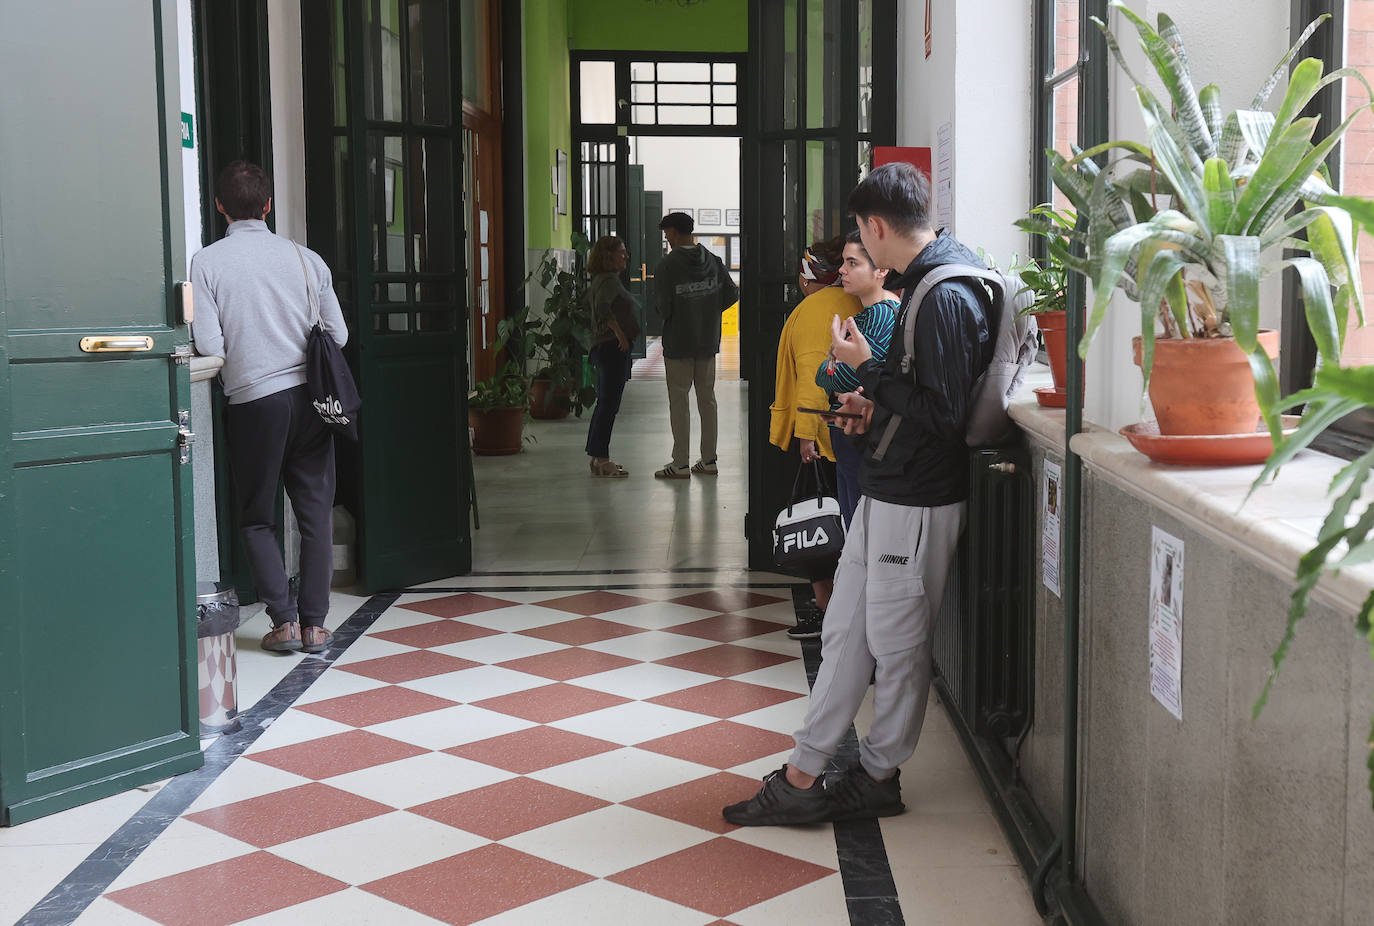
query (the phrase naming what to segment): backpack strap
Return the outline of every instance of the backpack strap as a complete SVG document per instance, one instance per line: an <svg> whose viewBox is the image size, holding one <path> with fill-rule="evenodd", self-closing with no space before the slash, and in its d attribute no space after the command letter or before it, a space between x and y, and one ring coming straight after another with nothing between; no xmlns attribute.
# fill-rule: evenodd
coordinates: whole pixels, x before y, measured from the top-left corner
<svg viewBox="0 0 1374 926"><path fill-rule="evenodd" d="M903 373L912 373L915 349L914 337L917 313L926 296L938 285L949 280L959 278L975 278L986 281L1000 290L1005 285L999 273L971 264L944 264L932 269L922 279L913 292L903 316L903 344L905 352L900 362L900 368ZM902 421L902 416L893 413L877 446L870 458L876 462L882 461ZM993 306L1007 294L994 294ZM992 323L990 318L990 329L996 330Z"/></svg>
<svg viewBox="0 0 1374 926"><path fill-rule="evenodd" d="M292 240L306 281L308 301L310 309L310 324L312 328L321 324L321 312L317 293L304 259L302 250L298 243Z"/></svg>

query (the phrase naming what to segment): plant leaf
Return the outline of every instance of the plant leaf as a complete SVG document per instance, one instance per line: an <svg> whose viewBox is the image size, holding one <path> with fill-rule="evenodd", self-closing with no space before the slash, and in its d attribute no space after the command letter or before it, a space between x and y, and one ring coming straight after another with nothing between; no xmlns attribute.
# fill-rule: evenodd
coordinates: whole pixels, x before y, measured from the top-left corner
<svg viewBox="0 0 1374 926"><path fill-rule="evenodd" d="M1144 19L1123 4L1113 4L1123 16L1134 24L1140 37L1140 45L1167 90L1175 117L1190 150L1199 161L1215 155L1215 145L1207 126L1196 91L1193 86L1181 37L1175 24L1164 13L1159 15L1160 31L1156 32Z"/></svg>
<svg viewBox="0 0 1374 926"><path fill-rule="evenodd" d="M1209 226L1218 233L1229 229L1235 206L1236 186L1229 173L1229 169L1225 161L1219 158L1209 158L1204 165L1203 185L1207 197Z"/></svg>
<svg viewBox="0 0 1374 926"><path fill-rule="evenodd" d="M1340 337L1331 301L1330 282L1327 272L1319 261L1310 257L1300 257L1283 261L1285 266L1290 266L1298 271L1303 294L1303 300L1307 325L1313 336L1323 363L1339 363Z"/></svg>
<svg viewBox="0 0 1374 926"><path fill-rule="evenodd" d="M1226 316L1237 344L1243 351L1250 353L1256 350L1259 322L1260 238L1248 235L1219 235L1215 238L1224 261L1225 283L1228 295Z"/></svg>
<svg viewBox="0 0 1374 926"><path fill-rule="evenodd" d="M1198 97L1204 119L1208 127L1209 132L1214 139L1221 139L1224 135L1224 119L1222 112L1219 87L1215 84L1209 84L1198 91ZM1214 156L1221 155L1219 151Z"/></svg>
<svg viewBox="0 0 1374 926"><path fill-rule="evenodd" d="M1311 147L1310 140L1318 122L1314 117L1309 117L1298 120L1278 134L1265 150L1253 174L1245 184L1236 203L1236 213L1232 227L1239 231L1249 232L1254 229L1253 220L1260 210L1291 176Z"/></svg>
<svg viewBox="0 0 1374 926"><path fill-rule="evenodd" d="M1250 106L1251 110L1258 110L1263 108L1274 88L1285 75L1289 63L1319 26L1332 16L1328 13L1324 13L1309 23L1297 40L1275 67L1252 101Z"/></svg>
<svg viewBox="0 0 1374 926"><path fill-rule="evenodd" d="M1202 163L1193 150L1179 144L1171 130L1177 130L1177 125L1163 112L1157 99L1145 87L1137 87L1136 92L1159 167L1169 180L1186 213L1203 226L1204 237L1210 237L1210 229L1204 224L1207 213L1206 197L1200 182Z"/></svg>
<svg viewBox="0 0 1374 926"><path fill-rule="evenodd" d="M1145 271L1141 286L1141 327L1142 349L1141 368L1144 379L1144 388L1148 389L1155 347L1154 321L1170 285L1177 280L1181 280L1182 270L1189 263L1178 250L1170 247L1163 247L1154 251L1148 260L1143 256L1147 246L1142 246L1142 261L1145 265Z"/></svg>

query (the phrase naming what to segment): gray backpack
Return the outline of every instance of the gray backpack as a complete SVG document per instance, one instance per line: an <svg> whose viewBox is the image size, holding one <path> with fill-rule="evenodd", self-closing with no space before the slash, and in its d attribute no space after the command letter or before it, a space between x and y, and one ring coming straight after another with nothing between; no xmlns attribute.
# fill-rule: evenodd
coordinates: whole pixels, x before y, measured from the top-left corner
<svg viewBox="0 0 1374 926"><path fill-rule="evenodd" d="M927 273L915 289L908 305L903 330L905 354L901 362L902 373L910 373L915 351L914 336L917 314L924 299L935 286L950 279L975 278L983 281L991 292L991 315L989 327L995 339L993 356L987 368L976 380L971 390L964 442L971 447L991 446L1004 442L1011 434L1013 423L1008 413L1008 406L1022 385L1027 369L1037 353L1037 326L1034 316L1021 313L1033 302L1034 294L1015 277L997 270L989 270L969 264L940 265ZM882 460L902 420L901 416L893 414L872 456L873 461Z"/></svg>

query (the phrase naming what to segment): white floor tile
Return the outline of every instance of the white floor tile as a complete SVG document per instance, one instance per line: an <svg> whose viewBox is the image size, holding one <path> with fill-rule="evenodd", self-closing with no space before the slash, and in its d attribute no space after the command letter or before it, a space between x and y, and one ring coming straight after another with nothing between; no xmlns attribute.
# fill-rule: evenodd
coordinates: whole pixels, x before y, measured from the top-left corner
<svg viewBox="0 0 1374 926"><path fill-rule="evenodd" d="M671 657L717 645L714 641L654 630L647 632L586 644L585 648L648 662Z"/></svg>
<svg viewBox="0 0 1374 926"><path fill-rule="evenodd" d="M245 754L250 755L269 750L331 735L348 732L354 728L344 724L300 710L288 709L269 726L247 750ZM324 679L332 674L327 672ZM338 674L347 678L346 673Z"/></svg>
<svg viewBox="0 0 1374 926"><path fill-rule="evenodd" d="M810 691L803 664L800 660L771 666L732 677L737 681L808 695Z"/></svg>
<svg viewBox="0 0 1374 926"><path fill-rule="evenodd" d="M116 795L8 828L0 828L0 848L81 843L101 843L149 800L154 793L134 789Z"/></svg>
<svg viewBox="0 0 1374 926"><path fill-rule="evenodd" d="M433 750L440 750L529 728L537 725L529 721L465 704L378 724L367 728L371 732Z"/></svg>
<svg viewBox="0 0 1374 926"><path fill-rule="evenodd" d="M350 888L314 900L240 922L240 926L313 926L317 924L331 926L435 926L441 922L408 908L356 888Z"/></svg>
<svg viewBox="0 0 1374 926"><path fill-rule="evenodd" d="M280 791L310 783L311 779L258 762L238 760L231 764L189 807L187 813L192 813Z"/></svg>
<svg viewBox="0 0 1374 926"><path fill-rule="evenodd" d="M945 867L913 870L901 869L894 865L899 899L907 922L931 926L965 926L972 923L994 923L1000 926L1038 926L1044 921L1035 911L1025 877L1018 867L988 868ZM750 926L741 919L740 926Z"/></svg>
<svg viewBox="0 0 1374 926"><path fill-rule="evenodd" d="M321 701L384 687L387 683L374 679L350 673L326 671L294 702L297 707Z"/></svg>
<svg viewBox="0 0 1374 926"><path fill-rule="evenodd" d="M156 922L102 897L96 899L75 921L75 926L157 926Z"/></svg>
<svg viewBox="0 0 1374 926"><path fill-rule="evenodd" d="M604 926L611 924L652 924L656 926L705 926L716 921L716 917L607 881L597 880L481 921L481 926Z"/></svg>
<svg viewBox="0 0 1374 926"><path fill-rule="evenodd" d="M401 629L433 622L438 619L434 615L401 607L401 604L410 603L403 597L398 603L379 616L367 631L370 636L386 631ZM448 597L446 593L430 597Z"/></svg>
<svg viewBox="0 0 1374 926"><path fill-rule="evenodd" d="M484 665L473 668L401 683L405 687L457 702L473 702L551 684L549 679L497 667Z"/></svg>
<svg viewBox="0 0 1374 926"><path fill-rule="evenodd" d="M405 871L485 845L488 840L415 814L402 811L375 817L275 846L271 852L309 869L353 885L358 885Z"/></svg>
<svg viewBox="0 0 1374 926"><path fill-rule="evenodd" d="M339 666L416 651L414 647L385 640L369 634L356 640L335 660L334 665Z"/></svg>
<svg viewBox="0 0 1374 926"><path fill-rule="evenodd" d="M909 811L902 815L881 820L883 839L894 872L946 867L994 867L1015 865L1016 861L992 813L942 813L918 814Z"/></svg>
<svg viewBox="0 0 1374 926"><path fill-rule="evenodd" d="M554 722L550 726L626 745L631 745L674 734L716 722L714 717L638 701L627 703Z"/></svg>
<svg viewBox="0 0 1374 926"><path fill-rule="evenodd" d="M325 779L326 784L393 807L406 808L514 778L514 773L440 752L432 752Z"/></svg>
<svg viewBox="0 0 1374 926"><path fill-rule="evenodd" d="M839 874L835 874L731 915L728 919L740 926L779 926L783 924L817 924L824 923L845 924L851 921L845 901L844 887ZM906 914L906 922L926 926L926 920ZM962 926L988 926L999 921L971 921Z"/></svg>
<svg viewBox="0 0 1374 926"><path fill-rule="evenodd" d="M731 773L760 780L768 774L780 768L786 762L792 748L789 748L769 756L763 757L728 769Z"/></svg>
<svg viewBox="0 0 1374 926"><path fill-rule="evenodd" d="M717 680L714 676L648 663L639 664L579 678L574 681L578 686L639 700L645 700L665 694L706 684Z"/></svg>
<svg viewBox="0 0 1374 926"><path fill-rule="evenodd" d="M809 698L802 697L730 718L733 722L791 735L802 726L808 708Z"/></svg>
<svg viewBox="0 0 1374 926"><path fill-rule="evenodd" d="M566 644L510 633L503 633L431 648L435 651L482 663L491 664L547 653L566 648Z"/></svg>
<svg viewBox="0 0 1374 926"><path fill-rule="evenodd" d="M41 900L91 853L98 847L99 842L56 845L0 846L0 871L3 875L4 888L0 890L0 923L13 923L18 921L30 908Z"/></svg>
<svg viewBox="0 0 1374 926"><path fill-rule="evenodd" d="M829 824L818 824L809 826L767 827L742 827L727 834L728 838L781 854L798 858L816 865L838 870L837 852L833 827Z"/></svg>
<svg viewBox="0 0 1374 926"><path fill-rule="evenodd" d="M615 802L620 802L715 774L718 770L699 764L632 748L624 748L532 773L528 777L570 790Z"/></svg>
<svg viewBox="0 0 1374 926"><path fill-rule="evenodd" d="M464 622L508 633L517 633L525 630L557 624L578 617L567 612L541 607L531 604L522 604L517 606L487 611L461 617ZM539 597L546 600L560 593L540 592Z"/></svg>
<svg viewBox="0 0 1374 926"><path fill-rule="evenodd" d="M656 602L651 604L640 605L614 611L602 616L609 620L651 630L660 630L713 616L714 612L669 602ZM684 589L681 594L691 594L691 589Z"/></svg>
<svg viewBox="0 0 1374 926"><path fill-rule="evenodd" d="M605 877L715 838L714 833L656 815L617 805L613 805L502 840L509 847L600 877Z"/></svg>
<svg viewBox="0 0 1374 926"><path fill-rule="evenodd" d="M108 890L114 891L181 873L255 852L257 847L184 819L174 821L111 884Z"/></svg>

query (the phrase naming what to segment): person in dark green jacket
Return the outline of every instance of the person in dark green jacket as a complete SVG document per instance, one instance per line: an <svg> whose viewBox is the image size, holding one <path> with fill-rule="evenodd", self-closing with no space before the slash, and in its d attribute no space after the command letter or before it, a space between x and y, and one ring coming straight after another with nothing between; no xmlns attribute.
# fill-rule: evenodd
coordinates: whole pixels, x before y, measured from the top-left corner
<svg viewBox="0 0 1374 926"><path fill-rule="evenodd" d="M662 342L673 443L672 460L655 474L657 478L688 479L693 475L717 475L717 419L714 389L716 374L716 358L721 346L721 314L738 300L738 290L720 259L693 239L694 220L683 212L671 212L658 224L672 251L660 262L656 280L656 310L663 320ZM700 458L689 468L690 424L687 396L694 389L701 421Z"/></svg>

